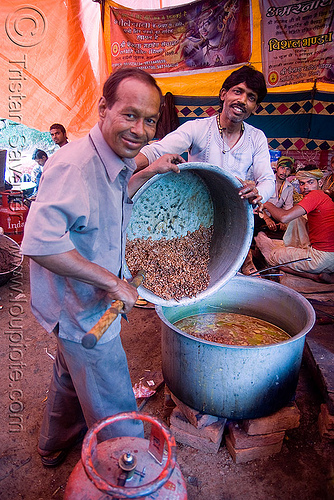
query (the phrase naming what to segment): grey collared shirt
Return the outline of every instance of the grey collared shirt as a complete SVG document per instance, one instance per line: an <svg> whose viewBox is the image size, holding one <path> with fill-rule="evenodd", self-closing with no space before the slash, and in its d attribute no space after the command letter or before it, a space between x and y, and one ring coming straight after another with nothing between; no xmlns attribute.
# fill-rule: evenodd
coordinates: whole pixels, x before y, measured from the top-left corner
<svg viewBox="0 0 334 500"><path fill-rule="evenodd" d="M37 198L31 205L25 227L22 251L25 255L39 256L57 254L76 249L82 256L121 277L122 262L124 258L125 240L125 230L131 214L132 202L128 196L127 184L136 167L134 160L119 158L106 143L97 124L85 138L70 143L60 149L49 159L42 176ZM88 284L52 273L31 260L31 301L34 314L43 327L50 333L59 322L59 336L69 340L80 342L83 335L91 329L110 305L105 291ZM116 336L120 330L120 317L109 328L100 341L105 342Z"/></svg>

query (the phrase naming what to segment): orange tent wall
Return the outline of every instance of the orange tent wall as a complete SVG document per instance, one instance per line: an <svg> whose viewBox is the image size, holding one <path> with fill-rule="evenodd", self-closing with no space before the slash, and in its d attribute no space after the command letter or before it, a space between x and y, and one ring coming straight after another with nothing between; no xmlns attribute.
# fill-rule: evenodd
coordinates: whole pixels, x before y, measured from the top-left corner
<svg viewBox="0 0 334 500"><path fill-rule="evenodd" d="M0 55L1 80L0 85L0 117L22 124L41 131L47 131L53 122L62 123L66 128L70 138L78 137L86 134L97 121L97 103L101 94L102 86L108 74L101 23L101 15L99 5L89 0L33 0L27 4L22 4L22 0L2 0L0 15L3 36L1 40Z"/></svg>

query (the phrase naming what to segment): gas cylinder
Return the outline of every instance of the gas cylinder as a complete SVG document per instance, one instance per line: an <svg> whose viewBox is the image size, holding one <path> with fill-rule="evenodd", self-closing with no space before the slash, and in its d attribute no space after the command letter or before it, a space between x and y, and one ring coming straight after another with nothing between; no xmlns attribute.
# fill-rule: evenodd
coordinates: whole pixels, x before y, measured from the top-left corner
<svg viewBox="0 0 334 500"><path fill-rule="evenodd" d="M176 443L171 431L159 420L145 413L133 412L125 412L100 420L89 429L84 439L82 447L81 458L70 475L65 491L64 500L99 500L122 499L187 500L187 495L185 482L176 460ZM149 440L142 438L125 436L113 438L97 444L97 435L104 427L125 419L140 420L151 423L151 434Z"/></svg>
<svg viewBox="0 0 334 500"><path fill-rule="evenodd" d="M5 234L10 237L19 244L22 243L24 227L29 208L24 203L24 197L22 191L17 191L9 190L0 192L0 225L3 229Z"/></svg>

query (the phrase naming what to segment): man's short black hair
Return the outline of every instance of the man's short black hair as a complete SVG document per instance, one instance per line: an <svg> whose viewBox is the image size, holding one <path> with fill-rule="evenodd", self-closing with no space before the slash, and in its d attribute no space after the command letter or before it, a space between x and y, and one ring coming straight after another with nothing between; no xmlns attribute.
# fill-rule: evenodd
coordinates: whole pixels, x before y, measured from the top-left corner
<svg viewBox="0 0 334 500"><path fill-rule="evenodd" d="M126 66L117 70L111 74L104 84L103 89L103 96L105 97L108 108L111 108L116 101L117 97L117 90L119 85L124 79L129 78L134 78L143 82L156 88L159 93L160 97L160 101L162 101L162 93L154 77L148 73L138 68L130 67L131 66Z"/></svg>
<svg viewBox="0 0 334 500"><path fill-rule="evenodd" d="M34 160L39 159L43 159L41 158L46 157L48 160L48 156L46 152L40 149L36 149L32 156L33 161Z"/></svg>
<svg viewBox="0 0 334 500"><path fill-rule="evenodd" d="M224 89L227 91L233 87L241 83L245 82L248 88L257 93L257 105L264 99L267 94L267 89L264 77L262 73L250 65L245 65L233 72L228 76L222 85L220 92ZM220 101L221 110L223 106L223 102L219 97Z"/></svg>
<svg viewBox="0 0 334 500"><path fill-rule="evenodd" d="M61 124L57 123L55 123L51 125L49 130L51 131L53 129L57 129L61 130L61 132L65 135L66 135L66 131L65 127Z"/></svg>

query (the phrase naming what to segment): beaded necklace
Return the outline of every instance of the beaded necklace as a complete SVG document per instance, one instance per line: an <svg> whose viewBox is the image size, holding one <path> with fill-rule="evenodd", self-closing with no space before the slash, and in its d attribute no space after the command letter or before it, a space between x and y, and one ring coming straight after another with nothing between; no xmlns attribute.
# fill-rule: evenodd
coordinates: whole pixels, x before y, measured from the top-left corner
<svg viewBox="0 0 334 500"><path fill-rule="evenodd" d="M279 199L280 199L283 189L284 186L286 182L286 180L284 180L279 189L277 193L278 200Z"/></svg>
<svg viewBox="0 0 334 500"><path fill-rule="evenodd" d="M223 148L222 153L225 154L231 150L236 144L238 142L244 131L244 124L245 123L241 122L241 128L240 133L238 138L233 145L229 149L225 149L224 130L221 126L220 121L220 114L218 114L217 117L217 124L219 132L222 138L223 144Z"/></svg>

